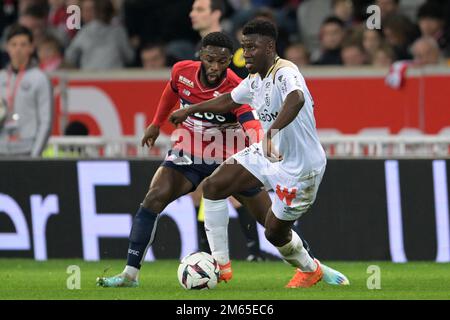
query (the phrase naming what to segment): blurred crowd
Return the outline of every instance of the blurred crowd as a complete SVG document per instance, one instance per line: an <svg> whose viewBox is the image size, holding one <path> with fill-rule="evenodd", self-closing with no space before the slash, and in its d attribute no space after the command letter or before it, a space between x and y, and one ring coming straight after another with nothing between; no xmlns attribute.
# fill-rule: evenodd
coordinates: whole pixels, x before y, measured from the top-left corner
<svg viewBox="0 0 450 320"><path fill-rule="evenodd" d="M179 60L195 59L199 41L207 32L224 31L235 40L236 51L233 63L236 69L243 68L244 64L239 48L240 31L245 23L255 17L272 20L279 28L278 54L300 66L313 65L333 65L352 66L369 65L386 67L399 60L410 60L417 66L442 64L447 66L450 56L450 1L441 0L220 0L3 0L0 4L0 68L8 64L8 55L4 52L5 36L13 24L20 24L32 30L36 50L35 55L43 71L52 71L63 68L90 70L105 70L131 67L151 70L169 67ZM381 29L369 30L365 23L371 15L365 10L372 4L378 5L381 10ZM66 22L71 13L67 13L67 6L76 5L81 9L81 29L68 29Z"/></svg>

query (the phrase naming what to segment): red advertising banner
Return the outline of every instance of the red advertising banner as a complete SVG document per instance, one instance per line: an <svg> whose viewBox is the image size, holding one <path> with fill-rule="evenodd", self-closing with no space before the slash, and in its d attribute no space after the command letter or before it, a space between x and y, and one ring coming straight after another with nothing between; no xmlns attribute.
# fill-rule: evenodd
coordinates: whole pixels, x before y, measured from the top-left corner
<svg viewBox="0 0 450 320"><path fill-rule="evenodd" d="M342 75L331 74L310 75L306 74L307 84L314 98L317 127L321 129L334 129L346 134L355 134L365 129L382 128L394 135L404 128L415 128L429 134L436 134L450 125L450 75L448 71L435 74L415 74L408 76L403 86L399 89L393 89L387 86L383 75L357 72L354 76L349 70ZM64 92L66 99L61 94L57 95L57 117L54 134L61 134L61 118L67 121L80 120L88 126L91 135L102 135L113 137L124 135L141 135L142 131L151 121L155 113L159 98L169 76L168 72L149 75L138 72L128 72L119 76L104 74L97 76L86 76L82 74L70 75L66 81L53 80L65 84L57 92ZM163 127L163 132L170 133L173 128L169 123Z"/></svg>

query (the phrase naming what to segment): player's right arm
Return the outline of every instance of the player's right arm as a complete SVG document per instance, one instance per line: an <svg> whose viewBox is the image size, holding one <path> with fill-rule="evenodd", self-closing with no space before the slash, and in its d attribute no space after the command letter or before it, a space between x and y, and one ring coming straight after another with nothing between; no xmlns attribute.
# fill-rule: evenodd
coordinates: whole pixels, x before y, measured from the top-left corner
<svg viewBox="0 0 450 320"><path fill-rule="evenodd" d="M161 96L157 109L156 113L152 122L146 129L143 137L141 143L142 146L147 145L148 147L152 147L159 135L160 127L164 122L172 109L178 101L178 94L174 92L170 82L168 82Z"/></svg>
<svg viewBox="0 0 450 320"><path fill-rule="evenodd" d="M159 135L161 126L166 120L170 112L175 105L178 101L179 97L178 93L178 89L175 84L174 79L176 79L176 73L182 63L175 64L172 70L171 77L164 90L159 101L156 113L151 124L147 127L144 133L141 143L142 146L146 145L149 147L153 147L154 144Z"/></svg>
<svg viewBox="0 0 450 320"><path fill-rule="evenodd" d="M192 105L187 108L178 110L172 113L169 119L172 123L176 125L182 123L189 116L193 114L198 112L200 113L209 112L218 114L230 112L232 110L239 107L244 104L251 104L251 99L250 88L248 80L249 78L247 77L236 87L229 93L223 94L215 98L198 104Z"/></svg>

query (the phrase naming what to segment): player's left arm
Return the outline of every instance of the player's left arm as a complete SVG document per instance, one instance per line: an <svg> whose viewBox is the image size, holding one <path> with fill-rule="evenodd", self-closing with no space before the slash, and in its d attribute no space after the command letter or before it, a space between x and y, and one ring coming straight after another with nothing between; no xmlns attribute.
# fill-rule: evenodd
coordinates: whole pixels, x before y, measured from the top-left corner
<svg viewBox="0 0 450 320"><path fill-rule="evenodd" d="M297 117L303 106L305 102L304 96L302 91L297 89L289 93L284 101L279 114L274 122L266 134L270 138L271 138L288 125Z"/></svg>
<svg viewBox="0 0 450 320"><path fill-rule="evenodd" d="M280 111L276 119L264 136L263 143L263 149L265 156L272 160L278 161L282 160L282 156L278 152L272 145L271 140L278 132L290 124L298 115L305 103L305 99L299 78L293 70L289 68L282 68L275 77L275 84L280 91L283 101Z"/></svg>

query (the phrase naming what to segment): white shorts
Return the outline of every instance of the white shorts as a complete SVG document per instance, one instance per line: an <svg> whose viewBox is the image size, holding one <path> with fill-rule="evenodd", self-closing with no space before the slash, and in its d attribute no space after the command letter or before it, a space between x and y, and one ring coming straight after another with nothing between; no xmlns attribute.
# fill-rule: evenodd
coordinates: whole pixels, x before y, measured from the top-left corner
<svg viewBox="0 0 450 320"><path fill-rule="evenodd" d="M272 204L272 210L276 217L281 220L290 221L296 220L306 213L313 203L316 197L317 192L325 170L325 166L319 169L304 173L299 176L293 176L282 169L281 162L270 162L262 153L261 143L256 143L231 156L235 159L247 170L263 183L266 190L273 190L275 193Z"/></svg>

